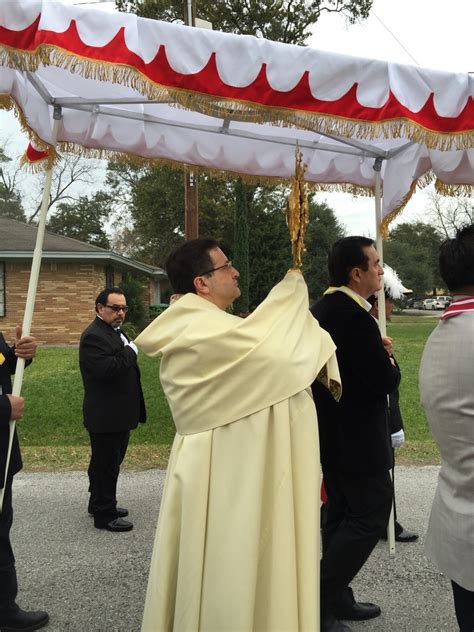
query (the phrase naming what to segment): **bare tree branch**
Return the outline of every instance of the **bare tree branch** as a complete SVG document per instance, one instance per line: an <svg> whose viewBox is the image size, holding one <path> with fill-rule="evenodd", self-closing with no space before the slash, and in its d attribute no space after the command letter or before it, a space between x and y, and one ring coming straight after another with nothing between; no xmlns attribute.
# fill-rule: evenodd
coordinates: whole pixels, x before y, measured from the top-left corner
<svg viewBox="0 0 474 632"><path fill-rule="evenodd" d="M429 194L430 201L427 209L429 218L434 227L438 229L445 238L451 238L461 227L474 223L474 203L472 198L463 197L453 198L447 198L435 192Z"/></svg>
<svg viewBox="0 0 474 632"><path fill-rule="evenodd" d="M77 200L83 192L84 188L83 186L77 194L71 189L79 184L92 185L95 179L95 172L97 168L97 161L85 159L73 154L64 154L62 159L53 172L53 179L50 196L48 204L48 210L60 201L73 200ZM32 223L37 216L41 208L42 191L38 191L36 195L37 201L34 212L28 217L28 223Z"/></svg>

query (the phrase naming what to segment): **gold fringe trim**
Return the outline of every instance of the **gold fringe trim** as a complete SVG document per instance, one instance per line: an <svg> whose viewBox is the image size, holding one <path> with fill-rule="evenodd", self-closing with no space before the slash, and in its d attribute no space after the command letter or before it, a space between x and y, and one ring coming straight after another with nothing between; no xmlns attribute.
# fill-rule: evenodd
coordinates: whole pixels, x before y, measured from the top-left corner
<svg viewBox="0 0 474 632"><path fill-rule="evenodd" d="M19 163L32 173L39 173L58 163L61 158L60 153L51 145L38 136L28 124L20 107L12 96L6 95L0 95L0 108L9 111L13 111L20 124L21 128L38 149L49 152L48 158L32 163L23 156ZM72 153L87 158L122 161L128 161L141 166L165 166L179 170L183 169L183 163L171 159L143 157L128 153L102 149L84 147L70 142L59 142L58 146L63 152ZM436 179L434 173L428 172L414 182L398 207L393 210L383 220L381 229L384 240L388 237L389 224L401 213L417 188L423 189L435 180L435 189L443 195L456 197L474 195L474 185L468 184L449 184ZM291 177L260 176L233 171L227 171L204 167L200 165L191 164L187 166L205 171L209 175L217 179L226 180L239 177L249 185L259 186L275 186L279 185L288 186ZM312 191L319 192L342 192L360 196L374 196L374 188L342 183L324 183L306 182L306 186Z"/></svg>
<svg viewBox="0 0 474 632"><path fill-rule="evenodd" d="M20 159L19 166L29 173L35 174L39 174L49 170L55 167L61 160L62 156L51 147L48 156L33 162L29 160L25 152Z"/></svg>
<svg viewBox="0 0 474 632"><path fill-rule="evenodd" d="M152 167L163 166L177 170L181 170L186 166L204 172L214 178L222 180L228 180L234 178L240 178L247 184L255 186L277 186L279 185L288 186L290 177L266 176L249 174L236 171L230 171L208 167L191 163L185 163L171 159L165 158L156 158L144 157L117 151L103 149L87 148L71 143L60 143L58 145L62 152L75 154L85 158L101 159L106 160L122 162L129 162L144 167L148 166ZM310 182L307 186L311 186Z"/></svg>
<svg viewBox="0 0 474 632"><path fill-rule="evenodd" d="M417 181L412 183L412 184L408 192L403 198L399 206L394 209L382 220L381 229L381 233L384 240L388 238L388 229L390 224L402 211L405 207L408 202L411 198L417 186Z"/></svg>
<svg viewBox="0 0 474 632"><path fill-rule="evenodd" d="M435 186L435 190L442 195L446 196L457 197L470 197L474 195L474 184L454 184L446 183L440 180L436 180Z"/></svg>
<svg viewBox="0 0 474 632"><path fill-rule="evenodd" d="M34 72L41 64L55 66L94 80L119 83L130 87L152 100L162 102L174 102L175 106L197 111L215 117L230 117L234 120L258 123L266 122L277 126L301 128L332 135L370 140L381 138L407 138L425 145L429 148L441 150L466 149L474 147L474 134L472 130L453 133L434 132L408 119L400 118L381 122L354 120L343 117L279 107L270 107L235 99L230 99L156 84L134 67L126 65L88 59L51 45L41 45L33 52L23 51L3 45L0 49L0 64L13 68Z"/></svg>
<svg viewBox="0 0 474 632"><path fill-rule="evenodd" d="M413 182L407 194L403 198L399 206L394 209L382 220L381 231L383 239L388 239L389 226L396 217L402 212L414 193L416 189L423 189L430 185L436 178L435 174L431 171L423 175Z"/></svg>
<svg viewBox="0 0 474 632"><path fill-rule="evenodd" d="M316 191L335 193L346 193L353 196L374 197L375 191L373 186L368 186L356 185L348 183L313 183L309 182L306 184Z"/></svg>
<svg viewBox="0 0 474 632"><path fill-rule="evenodd" d="M26 156L26 151L27 147L25 147L25 152L20 160L20 166L32 173L40 173L50 168L59 162L60 156L54 147L39 137L33 129L29 125L20 107L12 96L0 95L0 109L13 112L20 125L21 129L38 150L48 152L48 156L40 160L31 163Z"/></svg>

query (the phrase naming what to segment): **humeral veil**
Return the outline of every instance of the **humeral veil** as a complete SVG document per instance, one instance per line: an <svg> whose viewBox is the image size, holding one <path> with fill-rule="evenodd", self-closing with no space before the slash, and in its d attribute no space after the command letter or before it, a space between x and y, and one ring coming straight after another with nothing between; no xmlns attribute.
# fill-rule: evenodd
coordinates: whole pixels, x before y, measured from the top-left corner
<svg viewBox="0 0 474 632"><path fill-rule="evenodd" d="M153 553L142 628L144 632L169 631L319 631L319 508L320 470L316 412L309 387L317 376L338 396L341 391L334 343L309 312L307 289L301 273L291 270L252 314L245 319L226 313L210 302L194 294L186 294L148 326L137 339L138 346L151 357L161 355L161 381L172 412L177 431L170 458Z"/></svg>

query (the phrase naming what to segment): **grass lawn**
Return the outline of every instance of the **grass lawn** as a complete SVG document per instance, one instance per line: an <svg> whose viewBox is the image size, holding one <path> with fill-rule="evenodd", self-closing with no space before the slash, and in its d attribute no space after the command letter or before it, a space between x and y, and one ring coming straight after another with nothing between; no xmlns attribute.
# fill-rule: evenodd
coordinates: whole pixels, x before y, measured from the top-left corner
<svg viewBox="0 0 474 632"><path fill-rule="evenodd" d="M422 352L426 341L439 319L431 316L407 316L401 315L393 317L392 322L388 324L387 334L394 339L394 354L401 369L402 375L400 390L400 405L405 427L406 442L404 447L397 451L397 462L403 464L418 464L439 463L439 454L430 432L424 412L419 402L418 373Z"/></svg>
<svg viewBox="0 0 474 632"><path fill-rule="evenodd" d="M78 348L41 348L34 362L26 371L22 393L26 399L25 415L17 425L26 469L85 469L88 463L89 449L88 435L82 423L82 406L83 388L78 366ZM394 316L387 333L394 338L394 351L402 370L401 405L407 438L406 446L398 452L398 462L418 464L439 462L438 452L432 440L418 397L418 368L424 343L437 322L432 316ZM139 360L148 415L148 421L131 433L131 441L125 465L131 468L166 467L174 432L173 422L159 383L159 362L140 354Z"/></svg>
<svg viewBox="0 0 474 632"><path fill-rule="evenodd" d="M82 410L83 388L78 366L78 349L69 347L57 348L40 348L34 362L26 369L22 394L26 399L25 414L17 426L20 436L26 469L67 469L82 468L87 465L89 453L89 436L82 423ZM159 361L140 354L142 381L148 416L148 421L132 432L130 444L126 459L126 467L166 467L174 432L174 428L170 413L159 383Z"/></svg>

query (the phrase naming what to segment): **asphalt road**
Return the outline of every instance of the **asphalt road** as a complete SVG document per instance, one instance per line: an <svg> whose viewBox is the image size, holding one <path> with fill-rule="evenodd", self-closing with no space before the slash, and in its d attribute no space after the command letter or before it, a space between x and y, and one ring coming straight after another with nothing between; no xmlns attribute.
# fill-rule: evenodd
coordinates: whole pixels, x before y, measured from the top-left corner
<svg viewBox="0 0 474 632"><path fill-rule="evenodd" d="M26 609L44 608L49 611L51 619L47 632L139 632L150 558L165 472L155 470L142 472L124 472L119 479L119 503L129 509L135 528L130 533L112 533L95 529L87 512L87 478L85 473L21 473L15 477L14 495L15 521L12 538L16 555L20 590L18 601ZM429 467L397 467L397 497L399 518L405 527L418 532L421 536L417 543L398 545L396 556L389 556L386 543L380 543L353 584L357 599L374 601L382 607L383 613L380 618L367 622L350 624L355 632L457 632L448 580L439 574L423 556L423 542L438 470L434 465Z"/></svg>

